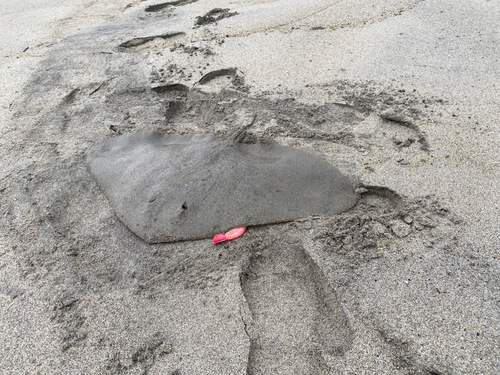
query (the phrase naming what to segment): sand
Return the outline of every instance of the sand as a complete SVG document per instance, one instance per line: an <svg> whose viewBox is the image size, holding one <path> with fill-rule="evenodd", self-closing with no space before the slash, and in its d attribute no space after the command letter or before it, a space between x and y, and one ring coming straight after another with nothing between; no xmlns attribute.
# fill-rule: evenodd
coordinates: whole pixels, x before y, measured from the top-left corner
<svg viewBox="0 0 500 375"><path fill-rule="evenodd" d="M0 158L0 374L496 374L500 372L500 265L499 164L500 6L492 0L317 1L306 2L289 0L181 1L158 10L159 1L33 1L2 1L0 8L1 35ZM289 223L252 227L239 239L216 246L205 240L149 245L123 226L87 168L86 154L94 144L122 133L145 130L169 133L213 133L224 139L256 116L248 142L276 142L314 154L338 167L354 184L359 203L348 212L332 217L306 217Z"/></svg>

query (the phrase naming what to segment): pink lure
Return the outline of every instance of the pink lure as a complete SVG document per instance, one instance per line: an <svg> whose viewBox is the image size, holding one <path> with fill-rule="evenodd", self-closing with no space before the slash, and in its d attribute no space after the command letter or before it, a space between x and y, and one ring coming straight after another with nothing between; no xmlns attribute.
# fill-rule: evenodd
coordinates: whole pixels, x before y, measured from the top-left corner
<svg viewBox="0 0 500 375"><path fill-rule="evenodd" d="M235 239L239 237L244 234L247 228L246 226L242 227L235 228L227 232L222 234L218 234L213 238L213 242L214 244L226 241Z"/></svg>

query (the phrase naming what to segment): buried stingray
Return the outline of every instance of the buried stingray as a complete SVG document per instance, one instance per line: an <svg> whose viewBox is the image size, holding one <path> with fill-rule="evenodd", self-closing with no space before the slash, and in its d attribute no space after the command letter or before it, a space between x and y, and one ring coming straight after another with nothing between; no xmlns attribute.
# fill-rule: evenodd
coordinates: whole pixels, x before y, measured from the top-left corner
<svg viewBox="0 0 500 375"><path fill-rule="evenodd" d="M93 147L88 156L90 170L113 205L120 220L135 233L149 243L168 242L207 238L235 227L284 222L310 215L333 215L346 211L357 202L352 186L346 177L332 165L321 159L296 149L275 144L249 144L239 143L244 128L226 142L212 134L166 135L153 131L132 133L108 140Z"/></svg>

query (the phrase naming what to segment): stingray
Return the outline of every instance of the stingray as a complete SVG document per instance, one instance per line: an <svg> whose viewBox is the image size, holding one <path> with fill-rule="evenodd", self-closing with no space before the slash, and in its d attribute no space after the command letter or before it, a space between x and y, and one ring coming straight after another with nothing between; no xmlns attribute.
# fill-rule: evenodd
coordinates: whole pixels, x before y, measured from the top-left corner
<svg viewBox="0 0 500 375"><path fill-rule="evenodd" d="M235 227L259 225L284 222L311 215L333 215L345 212L357 202L351 183L337 168L322 159L297 149L276 144L253 144L241 143L242 131L237 132L230 140L222 140L212 134L192 134L184 135L164 134L154 131L144 131L120 136L103 142L92 147L88 155L88 161L91 172L112 204L119 219L133 232L149 243L168 242L208 238Z"/></svg>

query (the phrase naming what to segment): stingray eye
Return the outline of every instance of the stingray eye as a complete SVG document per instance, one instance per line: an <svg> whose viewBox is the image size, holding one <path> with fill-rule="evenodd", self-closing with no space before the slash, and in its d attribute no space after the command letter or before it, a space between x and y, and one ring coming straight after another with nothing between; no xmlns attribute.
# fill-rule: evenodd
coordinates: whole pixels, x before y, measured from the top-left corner
<svg viewBox="0 0 500 375"><path fill-rule="evenodd" d="M188 208L187 203L185 202L182 204L182 208L183 210L187 210Z"/></svg>

